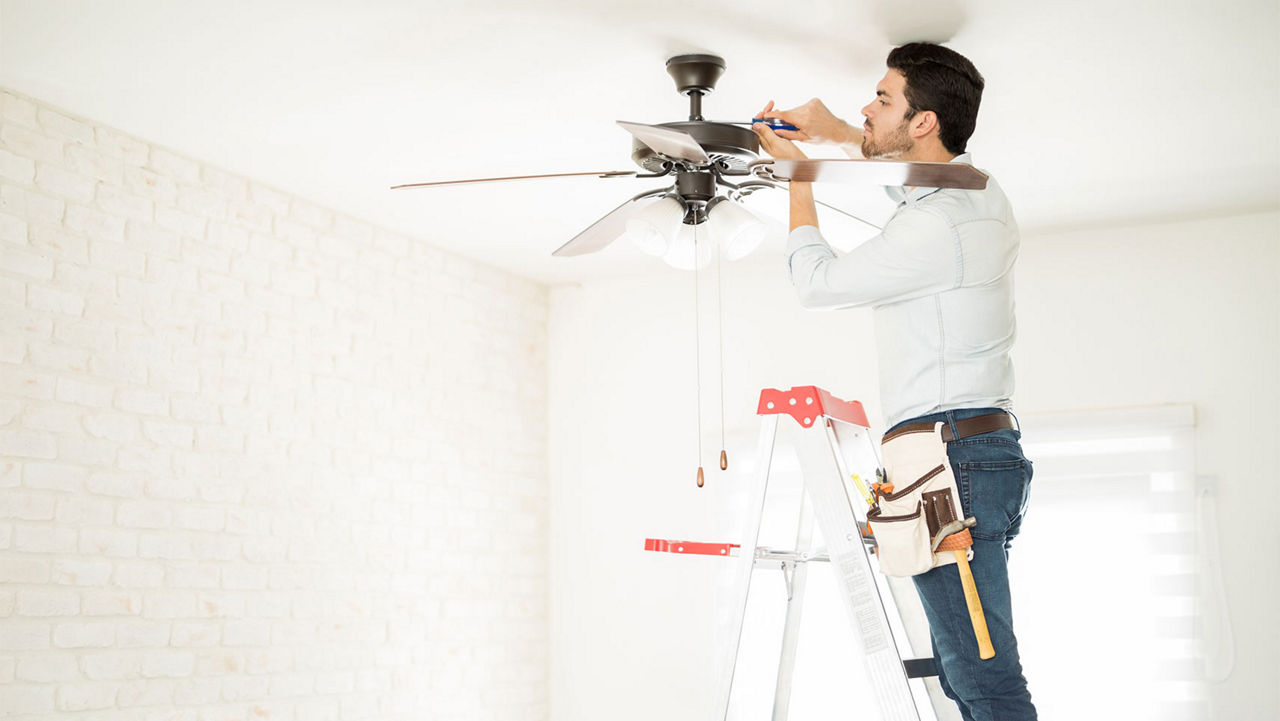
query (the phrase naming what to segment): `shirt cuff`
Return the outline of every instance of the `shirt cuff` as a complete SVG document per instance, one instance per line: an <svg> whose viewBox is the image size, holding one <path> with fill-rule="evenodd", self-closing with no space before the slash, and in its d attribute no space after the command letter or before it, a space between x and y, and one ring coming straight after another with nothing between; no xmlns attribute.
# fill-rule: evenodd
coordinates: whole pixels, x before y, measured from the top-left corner
<svg viewBox="0 0 1280 721"><path fill-rule="evenodd" d="M834 256L834 252L817 227L812 225L804 225L791 232L788 238L786 259L788 272L794 284L795 280L794 273L798 255L805 262L818 262Z"/></svg>
<svg viewBox="0 0 1280 721"><path fill-rule="evenodd" d="M803 225L790 232L788 239L787 250L788 256L803 247L814 244L827 245L818 227L811 225Z"/></svg>

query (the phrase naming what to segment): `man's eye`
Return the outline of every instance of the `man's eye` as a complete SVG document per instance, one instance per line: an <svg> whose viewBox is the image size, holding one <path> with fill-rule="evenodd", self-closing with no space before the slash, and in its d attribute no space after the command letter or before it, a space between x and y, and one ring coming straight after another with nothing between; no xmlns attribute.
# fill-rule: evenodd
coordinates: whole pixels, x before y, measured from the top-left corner
<svg viewBox="0 0 1280 721"><path fill-rule="evenodd" d="M888 104L885 100L881 99L878 102L883 106L887 106Z"/></svg>

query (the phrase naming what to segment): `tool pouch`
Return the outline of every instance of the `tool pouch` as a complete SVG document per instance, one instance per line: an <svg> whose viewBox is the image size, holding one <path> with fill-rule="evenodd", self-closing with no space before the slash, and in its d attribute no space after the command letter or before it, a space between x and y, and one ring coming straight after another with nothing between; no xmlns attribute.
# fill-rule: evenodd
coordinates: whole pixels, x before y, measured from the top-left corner
<svg viewBox="0 0 1280 721"><path fill-rule="evenodd" d="M937 566L957 562L952 551L931 552L931 541L942 527L964 515L957 486L941 435L942 423L937 423L932 430L898 435L882 445L882 455L888 484L894 486L891 492L876 491L876 502L868 512L868 523L876 540L881 572L891 576L910 576L923 573ZM971 545L968 531L954 535L944 549Z"/></svg>
<svg viewBox="0 0 1280 721"><path fill-rule="evenodd" d="M929 570L933 566L929 535L922 504L918 503L916 508L908 514L886 515L879 504L868 512L868 522L876 541L876 550L881 571L886 575L903 577L916 575Z"/></svg>

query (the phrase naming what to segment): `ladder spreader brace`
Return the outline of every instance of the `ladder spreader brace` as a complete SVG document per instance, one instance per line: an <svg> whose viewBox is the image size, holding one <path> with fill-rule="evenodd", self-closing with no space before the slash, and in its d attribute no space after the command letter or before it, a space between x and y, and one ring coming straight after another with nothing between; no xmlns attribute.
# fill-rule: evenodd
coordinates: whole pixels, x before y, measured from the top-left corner
<svg viewBox="0 0 1280 721"><path fill-rule="evenodd" d="M733 657L726 657L717 694L716 721L727 721L753 569L774 568L782 571L787 590L787 609L774 696L773 721L786 721L809 561L833 563L842 598L864 662L863 667L882 719L889 721L935 721L937 717L924 688L917 679L936 675L933 658L902 659L897 648L906 646L906 630L887 578L878 572L873 539L864 533L868 503L865 478L875 478L880 470L877 442L872 436L863 406L857 401L844 401L815 386L799 386L788 390L762 389L756 413L762 417L757 474L751 497L753 510L742 538L754 552L741 554L742 544L645 539L645 551L718 556L736 559ZM786 428L800 464L804 485L795 549L783 550L756 545L765 508L766 494L781 414L791 416L798 425ZM815 519L828 546L824 549L809 548ZM850 717L862 717L851 708ZM850 467L864 474L850 473Z"/></svg>

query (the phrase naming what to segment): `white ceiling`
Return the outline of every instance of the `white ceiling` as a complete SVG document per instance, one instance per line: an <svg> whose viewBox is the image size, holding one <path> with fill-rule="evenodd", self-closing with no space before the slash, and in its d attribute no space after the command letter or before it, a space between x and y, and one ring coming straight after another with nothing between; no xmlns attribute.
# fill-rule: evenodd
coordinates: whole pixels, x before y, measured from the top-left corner
<svg viewBox="0 0 1280 721"><path fill-rule="evenodd" d="M161 0L0 0L0 85L357 217L534 279L552 283L660 268L659 262L621 245L581 259L552 259L550 252L620 202L658 181L583 178L391 192L394 183L499 175L631 169L629 136L612 121L662 122L683 119L688 107L663 69L666 57L682 52L713 52L725 58L729 69L703 107L710 119L747 119L771 98L785 108L817 95L848 119L869 99L891 45L914 39L944 40L971 58L988 79L985 102L970 149L1010 194L1024 230L1195 216L1280 207L1280 4L1273 0L1081 0L1073 3L1014 0L747 0L616 2L557 0L538 2L224 0L217 3ZM877 189L825 186L819 197L856 212L882 217L887 204Z"/></svg>

